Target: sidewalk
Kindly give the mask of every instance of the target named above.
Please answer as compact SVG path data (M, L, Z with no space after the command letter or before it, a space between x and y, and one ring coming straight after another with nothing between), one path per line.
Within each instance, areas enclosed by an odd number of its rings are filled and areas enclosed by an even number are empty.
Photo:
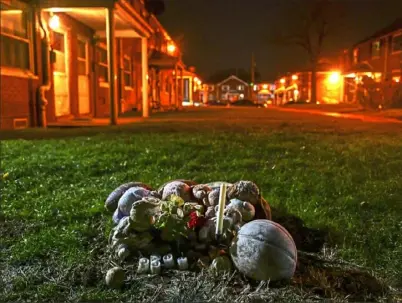
M351 119L360 120L365 122L380 123L395 123L402 124L402 110L394 110L395 117L386 111L380 112L372 112L358 111L358 108L354 111L351 109L342 111L340 106L339 110L331 111L326 110L322 108L320 109L304 108L303 109L301 105L300 108L288 107L280 107L273 106L268 108L270 109L287 112L304 113L319 115L334 117L339 118ZM395 118L397 117L401 117L401 119Z

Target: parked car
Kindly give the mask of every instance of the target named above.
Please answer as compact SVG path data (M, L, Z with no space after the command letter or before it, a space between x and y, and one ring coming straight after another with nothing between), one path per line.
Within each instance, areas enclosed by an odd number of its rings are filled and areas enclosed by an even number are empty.
M230 103L230 106L248 107L257 107L259 108L264 107L264 104L260 103L257 103L251 100L245 99L240 99L242 100L237 100Z
M213 100L215 101L207 101L207 103L205 103L205 106L225 106L228 104L225 102L221 101L217 101Z

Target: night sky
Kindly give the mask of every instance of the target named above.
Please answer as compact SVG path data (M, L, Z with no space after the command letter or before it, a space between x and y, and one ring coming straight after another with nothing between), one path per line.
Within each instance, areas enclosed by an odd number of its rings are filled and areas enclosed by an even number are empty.
M196 67L197 72L206 77L218 70L230 68L250 68L251 54L254 50L257 67L261 74L263 79L270 80L276 77L278 73L301 67L307 63L303 50L293 47L281 47L268 42L269 27L273 25L277 27L286 22L290 22L275 4L275 0L165 0L166 10L159 18L172 37L183 36L184 62L188 65L192 65ZM347 15L343 21L347 25L343 33L330 39L327 44L327 55L333 54L338 50L348 47L370 35L391 23L397 18L402 16L402 0L347 0Z

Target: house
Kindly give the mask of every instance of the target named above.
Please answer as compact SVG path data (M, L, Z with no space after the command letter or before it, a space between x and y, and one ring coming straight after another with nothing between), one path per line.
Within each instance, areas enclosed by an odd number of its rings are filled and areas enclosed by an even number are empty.
M111 124L115 124L120 114L134 110L140 110L143 117L148 117L152 107L180 107L184 92L183 77L179 76L186 72L186 68L181 59L180 51L166 31L153 14L147 11L143 0L93 0L89 1L55 0L44 1L1 0L1 92L0 129L6 129L45 126L66 120L100 118L109 117Z
M216 85L215 88L217 100L228 101L233 101L248 98L251 93L249 87L248 83L242 80L234 75L232 75L227 78Z
M382 93L377 95L375 101L379 107L380 105L391 106L402 106L402 100L401 78L402 62L402 18L399 18L391 24L359 42L349 49L344 50L341 60L344 72L345 80L345 99L349 102L357 102L358 94L362 87L372 86L377 91Z
M299 101L310 102L311 96L311 79L312 73L310 69L305 69L282 75L275 83L274 100L274 105L282 105L288 102L294 101L295 102ZM343 83L341 73L338 66L326 63L319 64L317 72L317 103L334 104L343 102Z
M275 84L267 81L262 81L262 82L254 84L253 86L253 90L255 95L255 98L258 103L263 102L270 101L274 98Z

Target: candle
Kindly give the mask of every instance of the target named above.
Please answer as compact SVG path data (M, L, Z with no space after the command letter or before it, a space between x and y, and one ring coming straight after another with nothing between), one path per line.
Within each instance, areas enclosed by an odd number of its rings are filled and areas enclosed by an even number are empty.
M180 270L184 270L188 269L188 262L186 257L182 257L177 259L178 266Z
M150 270L152 274L160 274L161 270L161 265L160 261L156 260L152 261L150 266Z
M161 257L158 255L151 255L150 258L151 263L154 261L161 261Z
M171 254L166 254L168 255L163 256L163 261L166 268L174 268L175 264L174 262L173 255Z
M150 263L148 259L146 258L140 258L138 266L137 272L141 274L146 273L149 271Z
M218 208L216 226L216 235L218 238L222 235L223 229L223 216L225 207L226 199L226 184L221 184L220 188L220 192Z

